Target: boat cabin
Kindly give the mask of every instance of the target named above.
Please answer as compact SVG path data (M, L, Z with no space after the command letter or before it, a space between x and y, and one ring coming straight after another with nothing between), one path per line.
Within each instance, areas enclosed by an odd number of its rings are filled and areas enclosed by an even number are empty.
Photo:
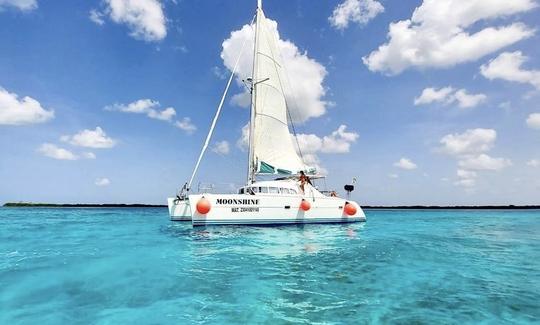
M298 185L293 182L256 182L250 186L246 186L242 187L238 190L238 194L261 195L267 194L280 195L292 195L296 196L301 195L301 191Z
M277 180L275 181L264 181L256 182L249 186L244 186L238 189L238 194L253 195L269 195L292 196L301 196L318 197L327 196L322 193L315 187L305 183L305 193L302 192L299 185L296 181L292 180Z

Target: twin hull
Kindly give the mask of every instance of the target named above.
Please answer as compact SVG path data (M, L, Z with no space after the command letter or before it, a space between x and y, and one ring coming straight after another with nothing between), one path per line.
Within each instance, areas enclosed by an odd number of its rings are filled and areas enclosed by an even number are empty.
M321 223L344 223L365 221L366 217L359 205L354 202L335 197L324 197L304 198L312 205L308 211L304 211L299 207L303 198L298 196L270 195L253 195L233 194L229 195L209 194L190 195L188 200L176 200L172 198L168 199L169 212L172 220L179 221L192 221L193 226L233 224L251 225ZM209 212L205 214L198 213L196 207L198 201L203 197L210 201L211 207ZM357 210L355 215L349 216L343 211L346 203L354 204Z

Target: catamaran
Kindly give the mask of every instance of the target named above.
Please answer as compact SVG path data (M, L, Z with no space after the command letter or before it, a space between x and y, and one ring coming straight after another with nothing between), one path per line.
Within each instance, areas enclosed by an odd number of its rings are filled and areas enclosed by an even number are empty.
M246 183L234 194L224 194L206 193L190 194L191 186L210 141L230 85L236 72L246 41L243 45L227 83L205 141L189 181L185 183L177 197L168 198L168 205L171 221L191 221L194 226L238 224L243 225L325 223L345 223L365 221L366 217L360 206L349 198L354 185L346 185L347 198L339 198L335 192L323 192L313 185L310 179L321 178L316 169L304 162L294 128L292 135L289 128L292 121L289 110L287 94L288 79L277 44L277 36L270 27L262 9L262 0L258 0L255 16L251 24L254 29L254 49L252 77L247 79L251 96L251 105L249 127L249 150Z

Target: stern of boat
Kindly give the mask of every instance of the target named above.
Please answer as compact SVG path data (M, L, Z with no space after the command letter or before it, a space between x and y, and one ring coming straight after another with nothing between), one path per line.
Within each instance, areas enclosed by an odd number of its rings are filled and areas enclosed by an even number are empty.
M176 198L168 198L168 204L169 214L172 221L191 221L192 215L189 201L187 198L183 200Z

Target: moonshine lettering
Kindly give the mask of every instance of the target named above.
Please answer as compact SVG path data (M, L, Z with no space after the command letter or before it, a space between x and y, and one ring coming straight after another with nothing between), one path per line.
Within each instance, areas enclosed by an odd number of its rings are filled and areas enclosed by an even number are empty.
M259 199L222 199L220 198L216 200L216 204L221 205L258 205L259 203Z

